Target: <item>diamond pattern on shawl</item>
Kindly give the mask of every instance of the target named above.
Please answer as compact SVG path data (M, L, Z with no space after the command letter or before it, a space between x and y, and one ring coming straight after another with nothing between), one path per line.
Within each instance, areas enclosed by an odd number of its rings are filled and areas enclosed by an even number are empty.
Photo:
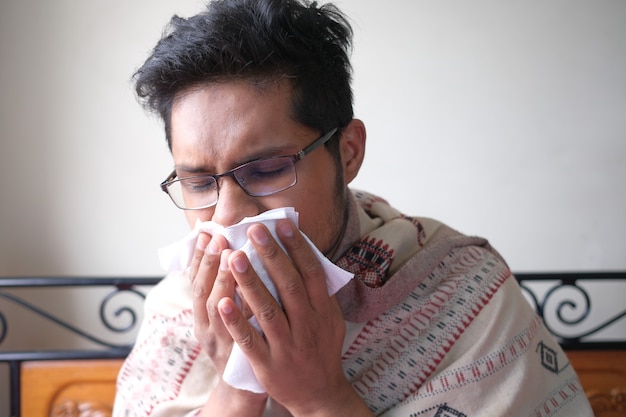
M386 243L382 239L370 238L365 237L348 251L337 263L339 267L355 274L357 278L370 287L375 288L380 287L384 285L389 275L388 273L394 257L394 250Z

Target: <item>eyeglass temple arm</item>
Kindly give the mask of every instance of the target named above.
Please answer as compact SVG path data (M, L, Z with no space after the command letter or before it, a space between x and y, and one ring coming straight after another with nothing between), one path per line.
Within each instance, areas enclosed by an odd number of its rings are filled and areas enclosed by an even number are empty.
M296 154L296 158L299 160L303 159L305 156L313 151L330 140L335 133L337 132L338 128L334 128L334 129L330 131L324 135L307 147Z
M170 174L160 185L160 186L162 190L163 191L169 194L167 188L168 183L175 178L176 178L176 170L174 169Z

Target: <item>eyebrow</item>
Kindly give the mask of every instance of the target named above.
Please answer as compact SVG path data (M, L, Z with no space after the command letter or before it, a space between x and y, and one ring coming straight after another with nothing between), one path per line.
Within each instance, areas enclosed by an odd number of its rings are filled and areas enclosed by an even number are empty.
M232 167L227 170L228 171L235 168L250 162L276 157L287 156L291 156L297 153L301 148L294 148L293 153L286 153L288 149L292 148L292 146L271 146L271 147L264 149L260 153L248 158L239 160L234 163ZM216 175L221 173L213 172L205 166L191 166L184 164L175 165L174 169L178 173L179 171L187 174L196 175Z
M181 165L175 165L174 168L178 175L179 172L183 172L189 174L197 175L208 174L209 172L206 168L202 167L198 167L185 165Z

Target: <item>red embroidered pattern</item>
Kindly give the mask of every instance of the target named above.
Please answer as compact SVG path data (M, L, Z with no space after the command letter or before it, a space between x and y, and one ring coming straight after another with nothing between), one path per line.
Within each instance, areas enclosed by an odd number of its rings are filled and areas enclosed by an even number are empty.
M541 325L541 318L535 317L530 323L528 327L521 332L507 344L500 349L473 363L465 367L457 368L452 371L443 373L436 378L424 385L422 392L417 398L423 398L443 393L478 381L496 373L517 360L531 347L531 343Z
M360 280L370 287L379 287L384 284L393 260L394 252L383 240L373 238L365 237L348 251L337 263L337 266L356 275L356 278Z
M379 202L387 206L390 204L387 201L381 197L370 194L362 191L354 190L354 194L353 194L359 205L369 212L371 208L375 203Z
M562 385L553 391L544 402L531 413L530 416L537 417L548 417L556 414L568 403L576 397L580 395L584 395L584 391L577 377L573 376Z
M413 225L416 229L416 238L419 245L419 246L423 246L426 239L426 233L424 227L420 221L416 218L408 216L402 214L401 217L402 218L412 223Z
M458 339L507 278L511 276L510 271L487 252L479 248L472 247L457 251L452 251L429 276L408 297L386 313L368 323L343 357L344 370L359 394L370 406L373 412L379 413L400 402L416 392L434 371Z
M193 334L192 326L193 320L192 309L182 311L179 315L174 317L154 316L149 319L151 323L144 327L153 331L135 347L121 369L118 384L124 388L117 393L125 398L125 404L135 404L132 411L137 412L132 416L149 416L157 405L175 398L179 395L182 384L201 349Z

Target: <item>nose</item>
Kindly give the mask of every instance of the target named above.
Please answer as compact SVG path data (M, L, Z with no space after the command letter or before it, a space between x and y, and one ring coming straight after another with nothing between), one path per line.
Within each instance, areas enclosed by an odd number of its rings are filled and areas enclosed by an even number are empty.
M229 226L237 223L245 217L250 217L258 215L263 211L256 198L248 195L239 185L233 177L224 177L220 179L218 200L216 204L213 208L213 213L212 220L217 223L223 226Z

